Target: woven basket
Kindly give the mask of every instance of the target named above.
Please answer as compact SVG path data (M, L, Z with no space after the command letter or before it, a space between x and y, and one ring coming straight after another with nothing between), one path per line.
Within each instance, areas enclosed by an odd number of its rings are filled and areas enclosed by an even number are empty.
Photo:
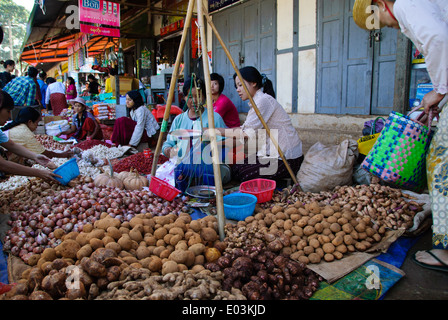
M397 112L392 112L389 116L383 129L377 141L362 163L361 167L386 182L401 187L418 191L425 189L427 184L426 175L426 154L429 148L432 135L431 131L431 119L429 122L427 126L419 121L421 117L415 120L411 119L409 115L416 110L413 110L406 116ZM432 119L432 113L428 118Z

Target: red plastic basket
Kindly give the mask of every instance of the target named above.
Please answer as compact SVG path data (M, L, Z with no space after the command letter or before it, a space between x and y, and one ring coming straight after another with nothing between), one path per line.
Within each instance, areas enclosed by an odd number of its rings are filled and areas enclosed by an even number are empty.
M150 185L149 186L149 190L158 196L168 201L172 201L180 192L181 191L177 189L172 186L166 182L156 177L151 177Z
M244 181L240 186L239 191L244 193L248 193L256 196L258 200L257 203L262 203L272 200L273 193L276 187L276 181L267 179L253 179L255 180Z

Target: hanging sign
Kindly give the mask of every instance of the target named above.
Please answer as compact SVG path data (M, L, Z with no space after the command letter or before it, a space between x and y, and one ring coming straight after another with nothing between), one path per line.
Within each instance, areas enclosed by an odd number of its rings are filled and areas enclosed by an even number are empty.
M88 40L88 34L85 33L83 34L75 40L74 44L67 47L67 52L68 56L72 55L85 45L87 44Z
M151 52L145 48L145 49L141 51L141 68L144 69L151 69Z
M240 0L208 0L209 9L209 13L213 12L228 6L237 2L242 1Z
M192 53L192 58L195 59L199 58L199 54L201 47L200 36L200 31L197 24L197 19L193 17L191 25L191 31L192 37L191 41Z
M120 30L117 28L111 28L88 25L81 23L80 24L80 31L84 33L95 35L101 35L111 37L120 37Z
M101 0L79 0L79 22L85 22L95 24L107 25L109 26L120 27L120 5L117 3Z
M184 19L181 19L171 24L161 28L160 31L160 35L163 36L177 31L183 29L184 25Z

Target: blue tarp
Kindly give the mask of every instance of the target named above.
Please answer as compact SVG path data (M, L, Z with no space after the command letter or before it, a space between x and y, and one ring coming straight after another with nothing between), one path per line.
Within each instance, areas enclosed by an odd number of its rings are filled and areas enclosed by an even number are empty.
M401 237L391 244L387 252L380 255L375 258L398 268L402 268L401 267L405 260L408 252L421 237L411 237L413 238L405 237Z
M7 261L6 256L3 251L3 247L1 241L0 242L0 283L9 284L8 280Z

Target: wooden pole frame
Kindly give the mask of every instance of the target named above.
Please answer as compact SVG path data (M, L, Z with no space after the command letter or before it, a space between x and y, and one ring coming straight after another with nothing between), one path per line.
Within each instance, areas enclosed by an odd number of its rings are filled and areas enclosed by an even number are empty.
M223 204L223 190L221 176L220 164L218 147L217 143L216 132L214 124L214 114L213 103L211 93L211 80L208 59L206 38L203 9L203 4L202 0L197 0L198 22L198 28L200 33L202 52L202 58L204 73L204 78L206 89L206 96L208 121L209 125L209 133L212 155L212 159L214 175L216 204L218 221L218 225L220 240L223 241L225 237L224 227L225 223L225 216Z
M284 163L293 181L297 186L298 182L296 176L293 172L282 151L276 140L272 138L269 127L268 127L251 95L250 94L238 68L235 63L227 47L222 39L211 18L209 14L204 11L204 14L208 22L225 52L235 71L242 84L245 91L249 99L254 110L266 131L269 137L276 148Z
M203 55L204 79L206 87L206 95L208 115L210 143L211 143L212 157L215 184L219 234L222 242L225 236L224 231L225 217L223 205L223 192L218 148L217 144L216 131L214 125L214 116L213 105L211 97L211 88L210 71L207 56L207 54ZM151 173L151 176L155 176L162 143L165 139L168 131L167 128L168 121L177 83L181 58L184 50L188 30L190 27L193 14L194 0L189 0L188 8L181 40L171 80L169 92L161 128L154 156ZM201 39L201 44L203 52L207 52L207 47L204 20L204 15L224 50L236 73L239 78L243 79L232 57L205 8L202 0L197 0L198 22ZM258 109L243 80L242 82L243 86L253 108L273 143L277 149L294 183L297 184L297 179L286 159L276 140L271 137L270 130Z
M194 0L189 0L186 18L185 19L184 28L182 33L181 42L179 47L171 80L170 85L169 93L160 132L154 156L151 173L151 176L155 176L160 152L161 152L162 143L166 137L168 129L167 129L169 117L175 91L177 87L177 83L179 72L179 68L181 59L187 38L187 34L191 24L193 13L194 4Z

